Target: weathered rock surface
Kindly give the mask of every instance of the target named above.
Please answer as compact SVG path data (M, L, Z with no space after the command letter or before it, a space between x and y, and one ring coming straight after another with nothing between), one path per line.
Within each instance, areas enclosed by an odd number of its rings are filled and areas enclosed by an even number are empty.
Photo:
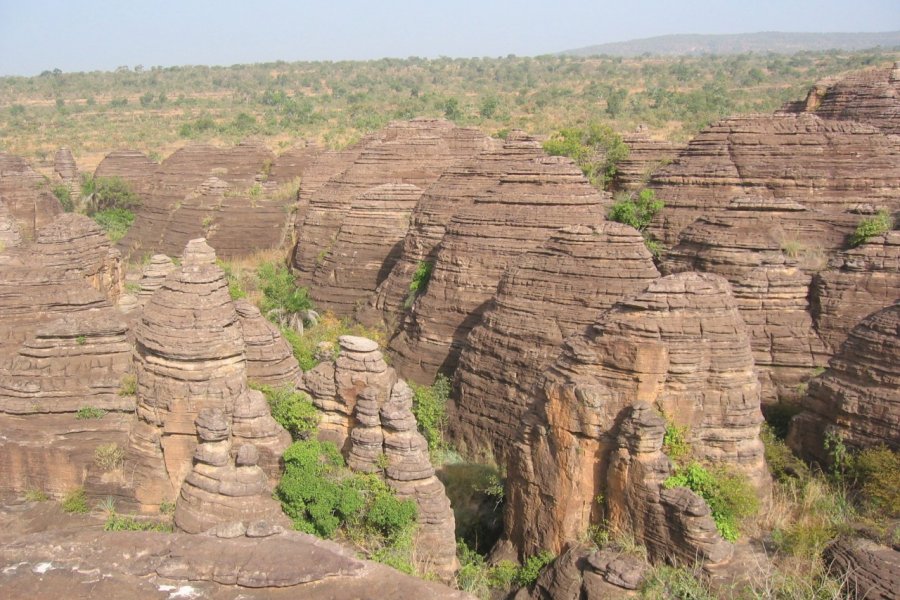
M856 121L873 125L887 133L900 134L900 63L895 63L892 68L874 69L856 72L842 78L833 78L819 83L811 89L805 101L789 105L785 112L809 112L823 118Z
M0 199L0 253L10 248L19 246L22 242L21 234L17 222L10 213L5 203Z
M174 521L177 528L188 533L200 533L228 523L265 521L275 524L290 522L282 513L280 505L272 496L272 491L268 484L266 473L258 466L259 451L253 444L242 444L233 453L230 420L221 409L206 408L200 411L196 421L199 443L194 454L193 468L182 485L175 509Z
M138 384L137 421L130 434L131 441L126 461L134 476L135 493L142 504L153 506L173 499L190 469L196 442L194 420L203 408L222 410L229 419L233 419L234 438L258 445L263 456L261 462L270 477L277 477L279 456L290 442L289 435L273 421L261 393L247 387L245 347L241 325L228 291L224 273L216 264L214 250L201 238L190 242L184 250L181 267L167 278L144 309L136 328L136 369Z
M574 226L558 232L539 248L516 257L501 279L497 292L481 321L468 336L456 374L456 389L449 413L452 434L457 446L465 449L466 454L493 454L503 465L507 449L514 443L534 385L540 374L557 356L563 340L570 335L584 332L602 311L610 308L620 299L633 296L644 290L659 274L639 232L619 223L605 222L595 226Z
M302 382L302 372L289 344L285 341L277 327L263 317L256 306L245 300L239 300L234 303L242 327L247 365L247 376L250 381L278 388L281 387L298 388Z
M156 291L160 288L170 273L176 269L176 265L169 256L162 254L155 254L150 259L146 266L142 269L139 285L138 298L141 304L145 305Z
M499 183L501 177L517 164L537 159L544 155L540 143L520 132L513 130L502 145L450 166L422 195L412 215L409 229L404 240L401 257L368 305L357 313L357 317L367 325L387 324L389 330L395 330L410 299L410 284L420 263L425 262L434 265L438 247L453 216L461 210L470 206L491 188Z
M430 571L445 579L450 579L459 566L456 556L455 519L443 485L437 477L429 458L427 442L419 432L412 411L412 390L385 363L376 343L365 338L343 335L339 340L341 352L335 363L322 363L307 374L305 383L314 403L321 412L319 437L336 443L347 458L348 465L354 470L371 473L384 470L385 481L401 498L414 500L417 504L419 526L416 542L416 559Z
M411 215L423 190L411 184L393 184L389 183L372 188L353 199L332 247L315 273L310 291L312 299L320 306L326 306L335 314L345 316L352 315L358 305L372 295L399 258Z
M15 220L21 236L27 240L33 240L37 230L49 223L63 210L61 204L51 192L49 182L32 168L26 160L18 156L0 152L0 203L5 205L8 212Z
M79 174L74 156L69 148L63 147L58 149L54 156L54 173L57 183L65 186L69 191L72 198L77 198L80 192L80 185Z
M853 329L837 354L830 360L828 369L821 375L809 382L808 391L801 404L804 410L792 420L788 442L794 450L803 456L827 463L829 458L822 444L827 434L839 435L849 448L860 449L883 444L896 450L900 448L900 303L896 303L867 317Z
M455 369L461 349L470 330L478 323L495 292L504 270L520 254L538 247L559 229L574 224L601 224L609 197L596 191L569 158L547 157L518 165L508 171L497 185L453 217L436 257L436 262L426 292L416 300L389 348L398 372L406 378L421 384L430 384L438 372L451 373Z
M668 245L674 245L681 231L698 218L717 216L737 197L773 197L799 202L809 209L837 216L861 202L896 210L900 205L900 144L896 138L873 125L851 121L831 120L805 113L733 117L716 122L696 136L672 163L654 174L649 186L666 205L654 219L649 231ZM843 235L852 231L852 226L844 231L839 223L833 235L821 238L816 246L827 253L843 248Z
M144 154L135 150L117 150L107 155L98 165L94 173L94 178L103 178L118 177L127 183L136 194L143 198L147 197L150 192L153 183L154 175L160 165L152 160Z
M294 256L294 265L300 285L308 285L332 246L354 198L372 187L387 183L403 183L425 188L436 180L444 170L457 161L475 155L488 147L489 139L474 128L459 128L448 121L420 118L409 121L391 123L386 129L371 138L353 164L340 175L330 180L310 197L308 208L304 207L301 197L301 209L306 211Z
M889 600L896 597L897 590L900 585L900 552L896 543L892 546L880 543L864 536L843 535L824 549L823 557L831 572L840 580L846 582L844 590L848 597L857 600ZM896 530L897 524L892 522L892 528Z
M833 352L838 350L852 328L868 315L895 302L900 296L900 231L891 231L885 235L874 238L859 246L842 252L828 262L828 268L818 273L814 279L812 298L817 330L828 348Z
M701 218L681 232L678 245L666 254L662 270L667 273L695 270L721 275L730 282L738 309L749 330L755 363L759 367L764 403L773 403L779 400L796 401L801 385L817 367L824 366L827 358L825 348L814 328L808 298L812 277L804 267L808 250L792 233L792 228L801 222L813 229L817 222L800 204L772 199L738 199L725 210L713 217ZM818 223L828 228L824 219Z
M568 338L557 361L545 372L536 389L536 397L515 450L510 452L506 535L521 555L529 555L543 548L557 551L601 519L601 507L595 500L599 494L609 494L610 463L625 412L637 401L650 403L680 426L687 427L689 440L698 460L726 465L747 476L760 494L766 494L770 483L758 434L761 421L758 384L748 334L726 280L711 274L683 273L658 279L635 298L623 300L601 315L587 335Z
M3 532L0 536L0 561L9 567L0 579L0 595L10 598L56 599L128 598L153 600L188 596L230 600L261 600L302 598L310 600L408 598L465 600L473 597L437 583L409 576L381 564L357 559L352 552L337 544L298 532L289 531L261 538L242 535L230 539L181 533L127 532L102 532L102 523L83 518L84 524L68 524L72 517L47 503L38 506L46 513L38 517L20 510L2 515ZM53 523L50 530L34 530L45 520Z
M652 139L647 132L640 130L634 133L623 135L622 139L629 149L628 156L617 163L615 176L612 183L613 188L617 190L634 191L643 187L649 180L652 173L661 167L671 162L685 146L665 140Z

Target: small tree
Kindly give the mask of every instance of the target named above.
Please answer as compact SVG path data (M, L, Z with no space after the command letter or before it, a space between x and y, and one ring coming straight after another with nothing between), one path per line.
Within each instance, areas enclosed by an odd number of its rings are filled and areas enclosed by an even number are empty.
M548 154L571 157L581 169L592 184L602 189L606 188L616 173L617 164L628 156L629 150L619 134L612 130L609 126L592 122L586 129L568 128L561 130L544 143L543 148Z
M636 196L624 193L617 195L617 200L610 209L608 216L610 220L628 225L642 232L646 230L653 218L664 206L664 202L656 198L654 190L644 189Z

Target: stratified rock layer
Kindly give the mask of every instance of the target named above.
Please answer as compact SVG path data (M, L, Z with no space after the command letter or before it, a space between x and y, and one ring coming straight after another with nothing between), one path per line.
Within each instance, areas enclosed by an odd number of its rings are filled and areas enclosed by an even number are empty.
M737 305L750 333L755 363L760 369L764 403L773 403L779 400L795 400L801 383L807 379L816 367L824 366L826 359L825 349L814 328L808 298L812 277L802 267L811 251L790 234L793 226L802 223L812 231L818 223L829 226L796 203L759 198L737 200L726 210L713 217L702 218L682 231L677 245L666 254L662 270L667 273L693 270L714 273L724 277L730 282Z
M403 183L425 188L436 180L444 170L457 161L474 155L486 149L489 143L488 138L475 129L457 127L448 121L422 118L404 122L392 123L367 144L352 166L320 188L310 199L308 208L304 207L301 197L301 209L307 212L300 230L294 262L299 284L306 285L312 282L315 273L332 247L353 199L370 188L387 183Z
M639 400L653 405L679 426L687 427L689 441L698 460L726 465L746 475L762 495L770 484L758 435L761 422L759 391L748 334L725 280L711 274L683 273L655 280L641 295L621 301L601 316L587 335L568 338L557 361L546 371L536 389L537 395L516 449L510 453L506 534L521 555L529 555L543 548L559 551L567 540L573 540L601 517L597 496L606 492L610 461L623 411Z
M832 352L837 351L853 327L868 315L895 302L900 296L900 231L891 231L884 235L876 237L857 247L841 252L829 262L828 267L816 275L813 282L813 301L817 329L823 341Z
M243 299L234 303L242 327L247 363L247 376L250 381L277 388L286 387L294 389L302 383L302 372L289 344L283 338L277 327L264 318L257 307Z
M230 420L221 409L207 409L201 411L196 420L199 443L195 452L193 468L184 481L175 508L174 521L177 528L188 533L201 533L220 525L238 522L242 523L263 520L274 524L280 521L286 521L279 504L272 496L265 472L258 466L259 452L253 444L240 445L233 458Z
M190 241L185 250L180 269L172 273L152 297L142 313L136 329L136 367L138 383L137 422L131 432L131 443L127 460L134 475L136 498L143 504L153 506L174 498L189 470L196 443L194 421L202 408L219 409L233 421L234 437L256 444L264 455L262 462L270 477L277 476L279 456L290 440L286 432L272 420L262 393L247 389L245 345L239 320L229 294L224 273L215 263L215 251L202 239Z
M623 141L628 147L629 151L627 157L616 164L616 172L612 184L615 190L634 191L640 189L649 181L651 174L659 168L671 162L684 146L665 140L652 139L646 131L639 131L635 133L623 135Z
M505 272L491 304L481 321L468 336L456 374L456 391L449 415L452 433L458 447L465 448L467 454L492 453L503 464L508 447L514 443L534 385L540 374L558 354L562 341L570 335L584 332L600 312L610 308L620 299L633 296L645 289L659 274L639 232L620 223L606 222L594 227L576 226L560 231L538 249L519 256Z
M0 253L9 248L19 246L22 242L21 234L17 223L14 217L10 214L9 210L4 202L0 199Z
M895 450L900 449L900 302L868 316L853 329L839 351L829 362L829 367L823 374L809 382L808 391L802 402L803 411L792 420L788 443L801 455L826 463L829 459L822 443L829 434L840 437L849 448L860 449L884 444Z
M413 212L409 229L404 240L401 257L368 305L358 312L357 317L364 323L371 326L385 323L392 332L399 323L403 312L411 301L410 287L414 274L422 262L434 266L438 247L453 216L461 210L471 206L477 198L499 183L501 177L517 164L537 159L544 155L540 143L520 132L512 131L501 147L493 148L470 159L463 160L447 168L439 179L425 190Z
M890 600L895 597L900 581L900 552L896 544L892 546L861 536L845 535L840 536L823 550L823 558L833 576L844 583L843 591L853 600ZM896 521L889 524L889 528L896 532L898 525Z
M35 172L25 158L0 152L0 201L15 221L21 236L28 240L34 240L36 231L52 221L62 210L61 204L51 192L50 185L39 173Z
M305 384L315 405L322 412L319 428L319 437L336 443L347 458L348 465L354 470L372 473L384 470L386 482L401 498L413 499L417 503L419 526L416 543L416 556L421 566L445 579L451 579L458 567L455 548L455 520L443 485L437 477L429 459L427 442L417 429L416 420L412 412L412 391L384 361L376 343L369 339L344 335L339 339L341 353L334 363L322 363L306 374Z
M408 184L385 184L373 188L354 198L341 226L331 250L315 273L310 291L312 299L320 306L325 306L337 315L348 316L376 290L399 258L411 215L422 192L421 188Z
M737 197L770 197L800 202L809 209L837 216L862 202L890 209L900 208L900 145L897 138L872 125L851 121L828 120L809 114L778 114L769 116L732 117L715 123L697 135L670 165L657 171L649 185L666 206L654 219L650 232L669 245L674 245L681 231L698 218L715 216ZM843 235L822 237L815 246L827 252L843 248Z
M440 247L426 292L417 299L397 335L391 340L390 349L396 367L402 376L422 384L430 384L438 372L453 373L468 333L479 321L495 292L505 269L520 254L538 247L559 229L576 224L598 224L604 221L604 211L609 199L595 190L571 160L559 157L547 157L518 164L502 177L500 183L454 216Z

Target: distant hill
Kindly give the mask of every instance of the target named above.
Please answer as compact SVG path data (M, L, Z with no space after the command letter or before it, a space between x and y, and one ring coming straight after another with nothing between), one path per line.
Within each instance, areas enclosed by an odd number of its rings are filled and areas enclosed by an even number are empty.
M768 32L714 35L688 34L668 35L621 42L602 44L564 51L559 54L581 56L604 55L630 57L646 54L671 56L675 55L732 54L749 52L786 54L803 51L843 50L848 51L879 47L886 48L900 48L900 31L871 33L804 33Z

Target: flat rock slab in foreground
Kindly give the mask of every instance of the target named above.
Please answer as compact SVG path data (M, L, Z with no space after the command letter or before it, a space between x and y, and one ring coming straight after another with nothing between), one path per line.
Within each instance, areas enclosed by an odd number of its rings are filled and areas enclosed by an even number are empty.
M0 598L55 599L122 598L139 599L200 598L212 599L301 598L310 600L340 598L368 599L405 598L465 599L471 597L441 585L402 574L383 565L354 558L351 552L334 543L297 532L288 532L264 538L243 537L222 539L210 536L143 532L106 532L96 523L54 531L44 531L15 537L7 533L0 536ZM60 513L59 519L72 519Z

